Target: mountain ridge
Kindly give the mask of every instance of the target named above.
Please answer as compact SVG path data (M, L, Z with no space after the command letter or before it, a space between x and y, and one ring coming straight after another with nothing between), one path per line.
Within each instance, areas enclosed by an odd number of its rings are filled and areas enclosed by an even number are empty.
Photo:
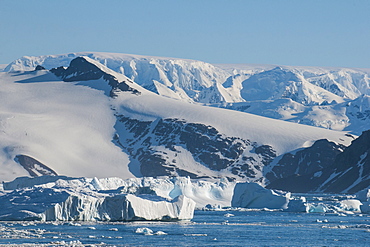
M151 172L164 171L152 174L157 176L166 175L175 176L184 175L213 178L220 176L247 181L256 181L263 184L265 179L264 168L272 163L273 159L289 151L308 146L315 141L324 137L336 142L348 145L351 139L344 133L267 118L246 113L185 102L158 95L145 89L134 82L126 82L141 93L137 94L129 90L117 90L112 98L108 93L109 79L104 73L128 79L122 75L108 69L94 60L83 59L94 66L82 66L65 77L71 79L75 75L91 75L81 81L63 81L63 73L59 81L51 72L42 70L26 72L1 72L2 95L1 114L1 135L9 140L2 143L2 150L10 150L0 156L9 174L2 175L2 179L26 174L13 160L17 154L27 155L40 162L60 175L87 176L108 176L112 175L126 177L147 175ZM29 95L27 99L27 105L18 105L25 95ZM46 98L49 106L46 113L43 102ZM28 129L27 134L22 133L23 129ZM85 98L86 103L77 101ZM35 121L41 118L49 121ZM154 170L151 164L157 162ZM62 68L65 73L69 68ZM234 148L228 150L229 145ZM23 117L22 121L16 119ZM131 136L135 142L130 141ZM54 149L55 145L60 148Z
M350 131L354 134L359 135L368 128L366 124L369 118L362 119L354 117L347 110L345 102L356 102L360 109L365 108L359 102L359 98L370 94L370 69L309 67L301 66L249 65L213 65L200 61L185 59L123 54L116 53L83 52L68 54L21 58L8 65L5 71L13 71L21 69L33 70L37 65L41 65L48 69L63 66L67 66L72 59L78 56L86 56L101 63L118 73L123 74L148 90L160 95L196 104L203 104L251 113L267 117L330 129ZM263 80L272 86L259 88L257 82ZM252 91L259 92L262 98L251 100L255 95ZM276 72L282 74L281 79L277 80ZM271 91L271 97L266 97L266 91ZM294 80L290 80L286 75L291 75ZM330 115L329 119L325 119L325 115ZM366 112L358 111L365 116Z

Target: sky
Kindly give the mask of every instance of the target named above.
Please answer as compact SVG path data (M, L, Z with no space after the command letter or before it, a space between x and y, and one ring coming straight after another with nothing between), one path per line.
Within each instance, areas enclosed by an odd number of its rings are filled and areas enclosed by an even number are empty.
M33 56L88 51L110 52L193 59L211 63L240 63L311 66L370 68L370 0L364 0L190 0L77 0L0 0L0 64L7 64L14 60L23 56Z

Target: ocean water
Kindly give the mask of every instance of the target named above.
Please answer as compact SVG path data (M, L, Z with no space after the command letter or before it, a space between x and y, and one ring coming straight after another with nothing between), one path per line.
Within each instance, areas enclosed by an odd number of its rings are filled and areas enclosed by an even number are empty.
M0 245L13 246L370 246L370 215L357 214L292 213L276 211L266 211L249 210L245 211L196 211L193 221L181 222L113 222L108 223L96 222L0 222Z

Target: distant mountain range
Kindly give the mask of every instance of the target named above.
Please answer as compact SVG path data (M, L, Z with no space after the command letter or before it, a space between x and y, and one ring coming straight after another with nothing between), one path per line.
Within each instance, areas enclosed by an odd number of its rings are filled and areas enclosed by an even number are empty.
M9 64L0 75L0 105L1 167L0 180L10 180L18 176L29 175L55 174L73 176L117 176L125 178L135 176L189 176L193 178L212 178L225 177L231 180L253 181L274 188L301 191L353 192L368 186L368 148L356 148L358 142L369 139L366 131L358 140L357 135L370 128L370 69L318 68L260 65L215 65L193 60L104 53L72 53L35 57L24 57ZM344 157L353 157L352 162L342 161Z
M302 67L264 65L214 65L200 61L181 59L120 54L82 52L59 55L53 55L34 57L22 57L9 64L3 71L32 70L38 65L50 69L62 66L69 66L70 61L79 56L87 56L116 72L123 74L141 86L157 94L187 102L198 103L241 111L271 118L283 120L330 129L349 131L353 134L360 135L362 131L367 130L370 117L370 69Z

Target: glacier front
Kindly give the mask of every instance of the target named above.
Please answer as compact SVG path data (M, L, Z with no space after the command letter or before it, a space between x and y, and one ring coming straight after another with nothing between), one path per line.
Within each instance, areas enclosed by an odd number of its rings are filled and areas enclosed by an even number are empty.
M150 189L133 190L129 188L112 190L96 190L96 179L90 179L88 184L83 182L86 178L65 180L57 177L55 181L21 188L10 191L5 191L0 194L0 220L30 220L53 221L123 221L146 220L162 220L166 221L179 220L192 220L195 207L195 202L189 198L183 195L177 196L173 199L164 198L157 195ZM50 177L46 177L46 181L50 181ZM29 178L22 178L23 180L27 181Z
M123 221L146 220L192 220L195 209L226 208L233 206L239 207L283 209L290 194L278 194L255 183L239 183L225 179L208 180L197 180L186 177L168 177L156 178L148 177L127 179L115 178L76 178L61 176L43 176L34 178L26 177L20 177L10 182L3 183L3 189L0 193L0 220L4 220L81 221ZM241 194L248 196L243 199L259 203L244 205L232 205L232 198Z

